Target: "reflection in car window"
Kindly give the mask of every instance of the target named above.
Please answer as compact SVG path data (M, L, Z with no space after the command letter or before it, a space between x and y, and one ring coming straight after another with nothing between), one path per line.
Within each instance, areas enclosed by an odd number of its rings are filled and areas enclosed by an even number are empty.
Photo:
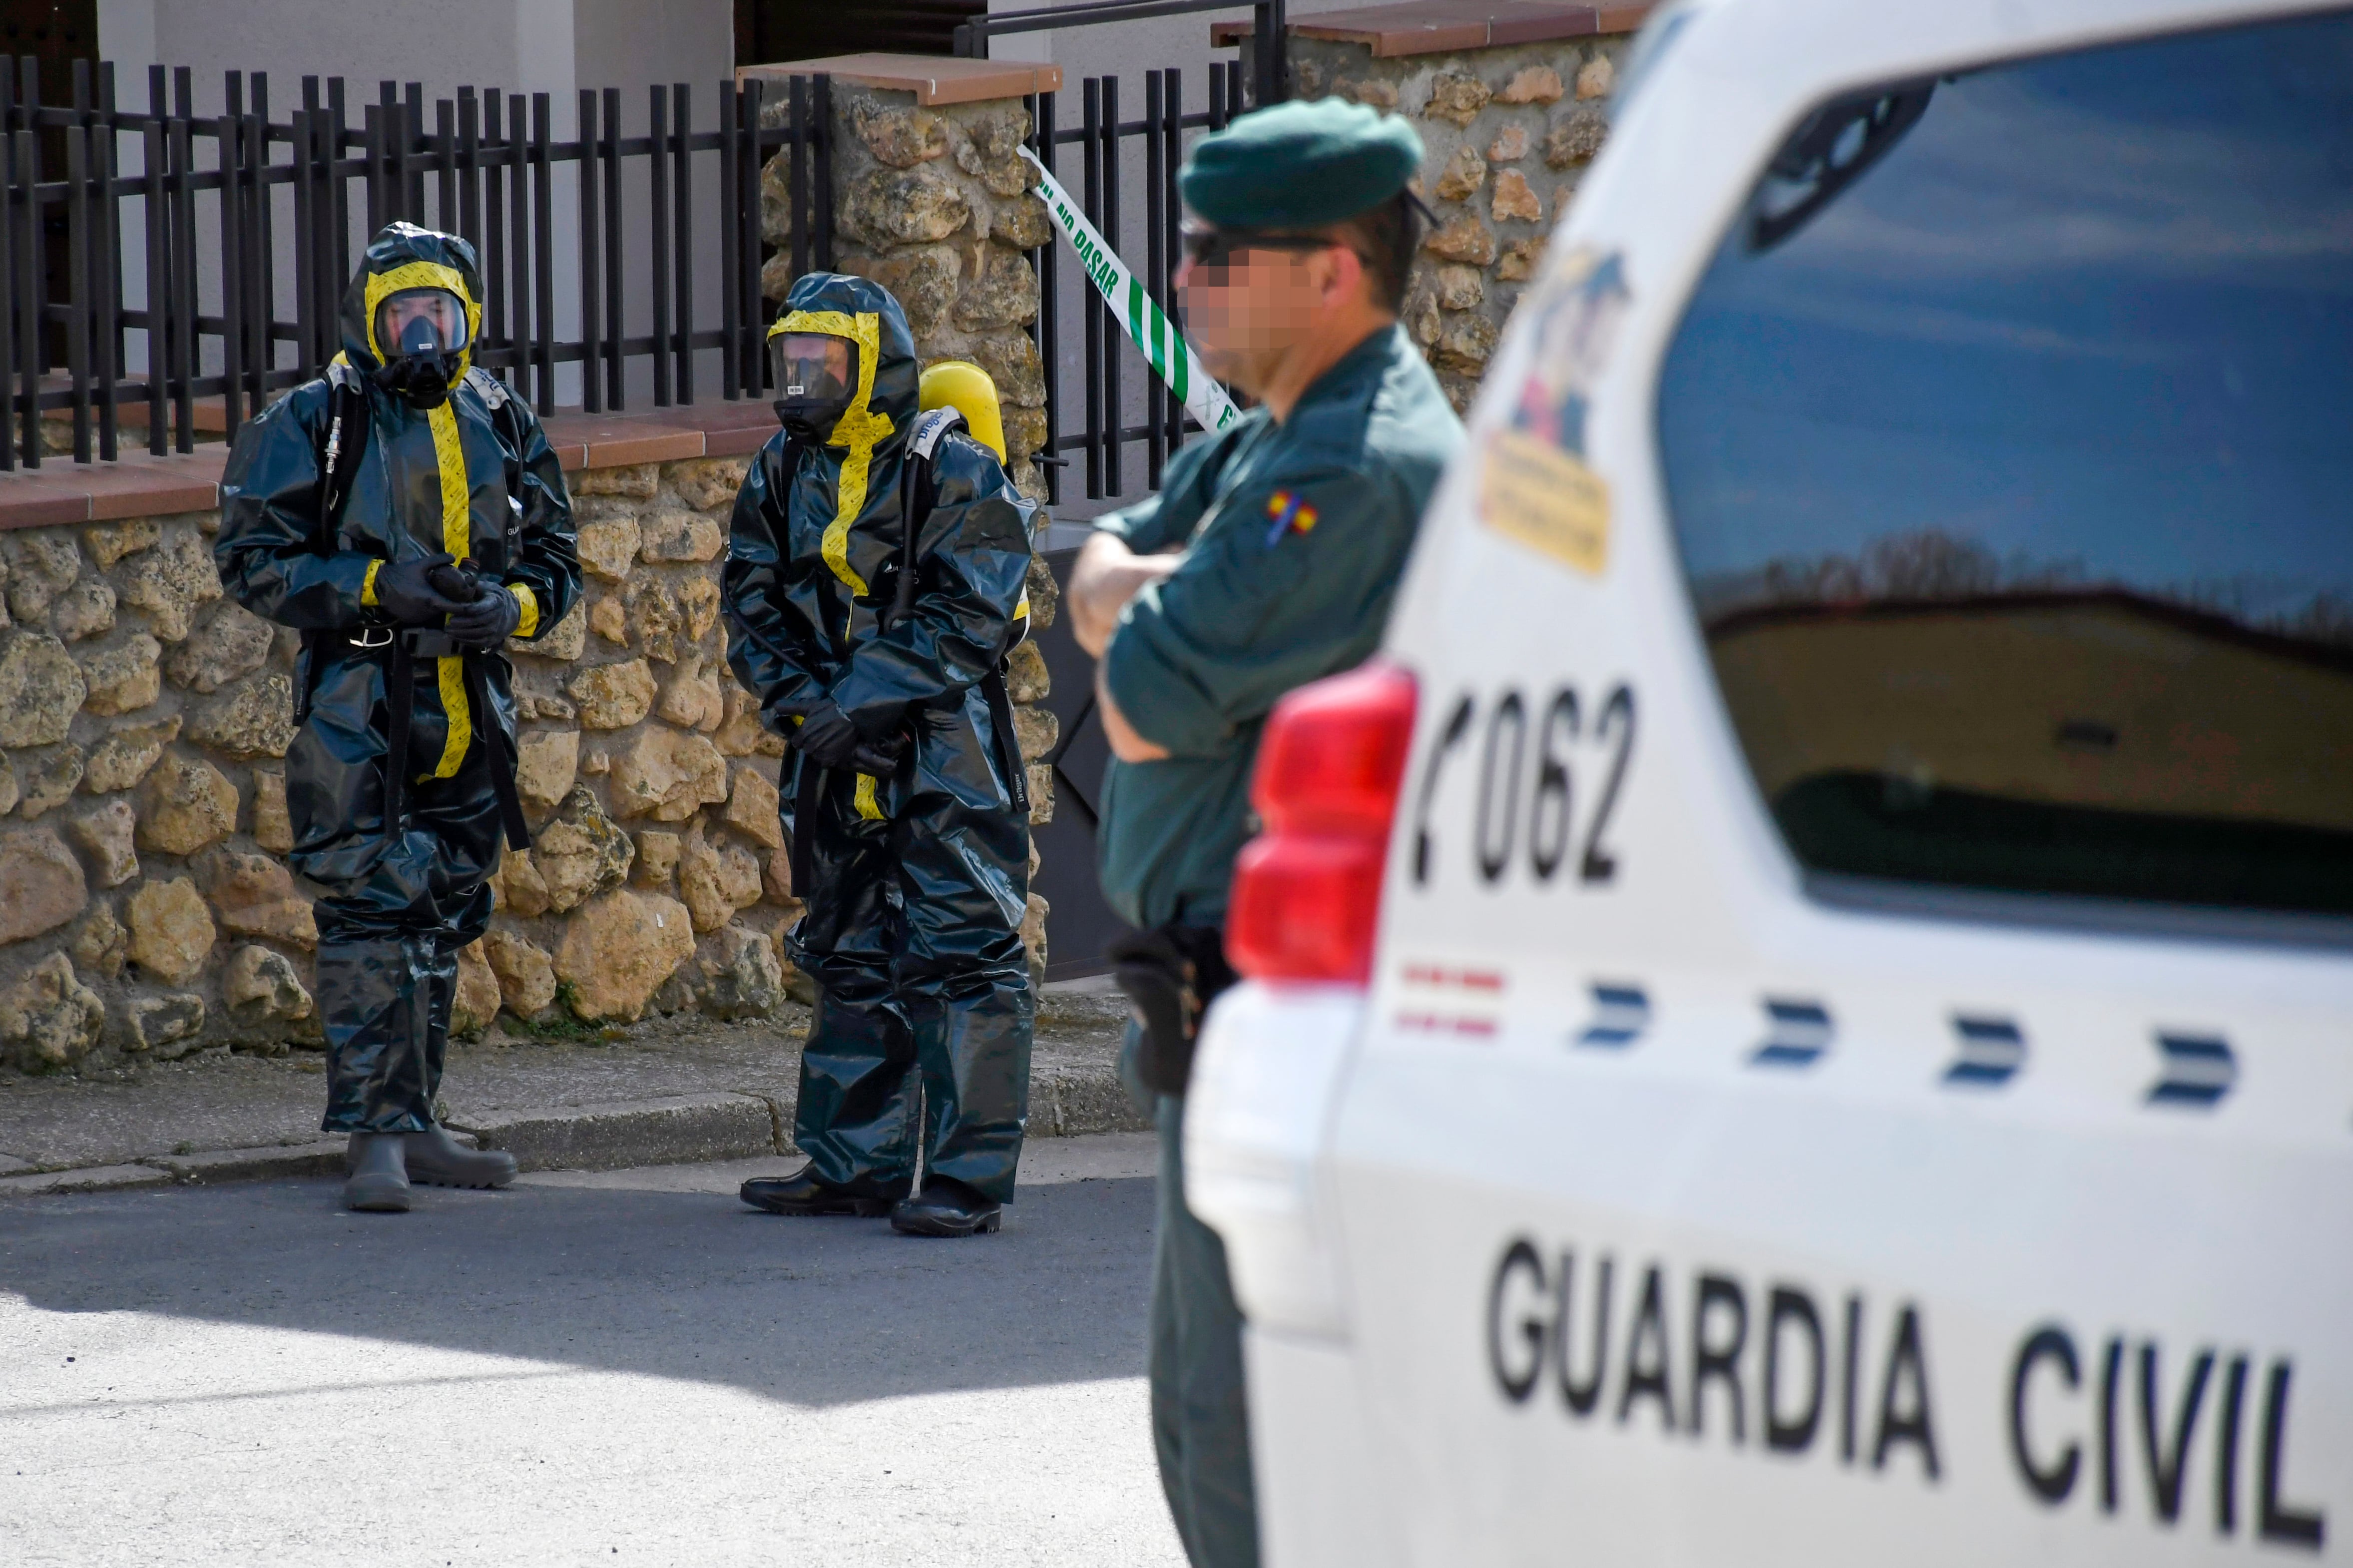
M1928 83L1891 84L1875 116L1832 105L1800 128L1704 276L1663 366L1659 413L1665 476L1682 557L1724 697L1759 786L1795 855L1811 870L1976 888L2353 915L2353 14L2337 13L2010 63ZM1857 146L1873 124L1894 128L1827 183L1805 144L1842 114Z

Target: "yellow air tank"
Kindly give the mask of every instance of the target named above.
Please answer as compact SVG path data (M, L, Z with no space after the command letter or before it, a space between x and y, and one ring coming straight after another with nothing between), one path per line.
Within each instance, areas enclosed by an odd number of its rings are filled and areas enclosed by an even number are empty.
M934 363L922 372L920 385L920 408L924 411L952 406L963 415L968 434L994 453L1001 463L1008 459L998 395L989 374L976 363L959 360L945 360Z

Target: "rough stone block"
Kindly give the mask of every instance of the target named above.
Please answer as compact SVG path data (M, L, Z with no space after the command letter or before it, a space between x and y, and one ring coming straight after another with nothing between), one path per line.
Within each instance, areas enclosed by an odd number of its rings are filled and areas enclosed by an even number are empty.
M679 657L683 616L669 584L657 577L633 582L624 595L631 631L640 651L649 658L664 663L675 662Z
M316 948L318 937L311 900L298 891L287 868L273 858L214 847L196 858L194 865L224 929L236 935L269 938L309 950Z
M16 831L0 837L0 945L25 940L65 924L88 906L88 889L80 862L54 833L45 830Z
M638 723L648 715L657 694L656 683L645 659L638 658L614 664L588 668L576 673L567 688L578 709L581 727L591 730L617 730Z
M607 581L617 582L626 579L638 553L642 542L639 525L634 517L624 517L582 524L577 531L576 549L581 566L588 575Z
M572 986L572 1010L584 1020L612 1018L626 1021L639 1017L655 992L692 952L694 944L690 913L682 902L664 896L617 889L589 900L567 922L555 960L556 974Z
M140 868L134 847L135 817L129 801L117 799L84 813L73 822L69 830L90 856L96 886L104 889L117 887L138 876Z
M683 837L677 833L657 829L644 829L636 834L637 857L632 879L638 886L666 891L670 886L682 855Z
M1507 84L1496 92L1494 101L1505 104L1548 104L1558 100L1564 94L1564 87L1558 72L1551 67L1532 65L1517 70Z
M479 940L461 949L458 956L458 975L452 1007L451 1033L465 1039L479 1036L495 1018L502 1004L502 987L484 949L484 943Z
M626 879L635 851L628 838L606 814L587 786L575 786L563 805L561 816L541 831L530 854L529 866L541 883L547 909L562 914L593 895L619 886ZM519 900L515 912L523 913Z
M1424 248L1442 259L1483 267L1493 263L1497 253L1497 240L1492 229L1475 215L1463 212L1431 232L1424 240Z
M62 530L38 529L14 533L0 540L0 559L6 564L5 593L8 608L17 621L33 622L46 614L52 601L76 581L80 570L80 557L72 537Z
M246 677L198 705L188 721L187 733L190 740L240 760L284 757L295 738L291 679L288 674L275 670Z
M641 522L640 559L648 563L699 563L715 559L726 542L718 523L691 511L666 510L654 512Z
M56 743L65 741L73 717L89 693L83 671L56 637L32 630L10 629L0 632L0 748L11 749Z
M517 789L524 803L541 811L552 811L566 797L575 784L580 736L576 730L533 731L521 737L518 747Z
M88 711L103 716L118 715L148 706L160 695L159 659L163 647L154 637L138 633L118 646L92 652L79 661L86 691L83 706Z
M83 543L100 571L110 570L120 561L140 551L153 547L161 539L161 526L157 520L147 518L93 525L83 530Z
M285 778L282 773L257 768L253 774L255 792L252 833L257 844L272 853L282 854L291 850L295 842L287 805Z
M79 982L70 961L62 953L52 953L38 963L14 985L0 993L0 1055L20 1069L37 1072L70 1065L100 1041L106 1011L98 995Z
M81 786L91 794L112 794L136 786L161 756L165 746L180 733L184 722L177 714L160 721L117 728L107 734L90 753Z
M174 1046L195 1040L200 1034L206 1018L206 1005L201 994L183 994L135 998L124 1006L122 1048L127 1051L156 1054L164 1060L181 1053L171 1050Z
M1435 195L1446 200L1461 200L1472 195L1485 184L1488 172L1486 163L1472 147L1465 145L1456 148L1433 184Z
M164 674L176 685L207 696L230 681L260 668L267 659L274 639L273 626L233 602L225 602L164 660Z
M650 463L589 469L570 479L571 493L577 498L613 497L637 500L652 500L657 494L659 479L659 464Z
M239 796L234 785L207 762L167 752L147 775L139 791L138 847L177 856L188 856L235 831Z
M927 164L912 170L876 169L852 181L840 199L839 228L849 237L873 246L920 244L942 240L965 226L971 217L970 201L958 185Z
M120 573L117 582L120 602L146 611L155 637L175 644L188 636L197 606L221 597L222 590L207 547L196 529L181 523L164 530L164 537L153 550L142 553Z
M781 847L784 842L778 787L758 768L742 765L733 771L733 784L723 817L726 824L771 850Z
M648 815L665 822L685 822L701 805L719 804L727 798L729 787L725 760L709 739L694 734L650 726L616 760L609 787L615 813L621 819Z
M1600 150L1609 131L1605 111L1592 105L1580 105L1556 119L1546 134L1545 158L1548 167L1562 169L1588 162Z
M723 720L724 703L719 679L702 668L700 657L690 648L681 658L670 680L664 688L655 711L659 718L682 728L704 731L715 731Z
M1531 137L1525 127L1514 124L1503 127L1490 143L1486 156L1491 163L1510 163L1525 158L1532 148Z
M1615 68L1609 56L1598 50L1577 72L1575 82L1575 95L1580 100L1606 99L1613 92L1615 84Z
M272 950L254 944L237 949L225 967L221 982L223 997L232 1019L249 1027L297 1022L311 1016L313 1003L289 958Z
M202 970L216 938L216 925L193 880L184 877L143 882L129 899L130 960L146 972L167 982L183 982Z
M1513 282L1525 281L1534 277L1540 267L1546 243L1542 237L1514 239L1504 246L1495 269L1495 277L1499 281Z
M115 623L116 596L113 589L102 582L89 579L71 585L58 598L51 609L51 625L59 637L68 643L81 640L110 631Z
M502 927L491 930L483 940L483 949L497 979L504 1006L521 1018L534 1017L554 1003L556 983L551 955L521 933Z
M70 744L37 749L19 754L17 815L29 821L66 803L85 777L84 755L79 747Z
M1522 174L1516 170L1505 170L1497 176L1491 204L1492 215L1496 221L1540 221L1544 216L1541 200Z
M1421 113L1424 118L1447 121L1466 128L1493 96L1490 89L1474 76L1451 71L1434 74Z
M685 505L701 512L732 505L747 472L747 460L740 458L688 459L670 465L667 474L671 486Z

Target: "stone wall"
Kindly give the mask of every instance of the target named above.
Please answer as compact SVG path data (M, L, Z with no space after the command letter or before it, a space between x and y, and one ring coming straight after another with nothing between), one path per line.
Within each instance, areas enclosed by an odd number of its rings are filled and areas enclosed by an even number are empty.
M100 1070L219 1045L269 1054L322 1044L314 996L312 889L290 875L284 759L290 742L294 637L225 600L209 552L217 512L0 533L0 1068ZM745 459L706 458L581 471L572 477L586 587L583 602L542 642L512 645L520 725L520 781L534 846L501 865L492 931L461 960L459 1029L480 1029L501 1009L541 1028L691 1008L734 1019L769 1012L793 983L776 939L797 914L777 814L778 739L726 669L717 582L727 517ZM1017 703L1044 696L1044 666L1030 647L1013 674ZM1021 725L1025 753L1039 754L1052 734L1028 708ZM1043 623L1055 612L1051 579L1033 572L1033 613ZM1043 906L1034 899L1025 933L1043 971ZM1051 808L1036 767L1037 820Z
M1019 99L921 107L914 93L838 78L833 88L836 268L882 283L903 305L922 361L968 359L989 373L1000 395L1010 470L1026 493L1042 500L1045 488L1029 458L1047 440L1044 370L1029 329L1039 312L1039 283L1025 252L1057 241L1044 204L1029 188L1029 166L1017 151L1031 126ZM778 153L763 171L763 229L770 244L782 247L763 270L763 292L774 310L791 285L789 152Z
M1402 314L1409 331L1425 352L1459 411L1466 409L1524 284L1535 274L1549 232L1606 136L1608 106L1632 34L1381 58L1366 43L1293 37L1289 42L1293 90L1301 98L1337 97L1412 117L1428 150L1419 188L1440 222L1426 239Z

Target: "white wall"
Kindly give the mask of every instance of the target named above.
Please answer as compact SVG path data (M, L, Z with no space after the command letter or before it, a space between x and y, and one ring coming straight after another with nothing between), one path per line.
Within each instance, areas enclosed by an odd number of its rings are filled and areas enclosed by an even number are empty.
M302 76L343 76L351 121L356 129L384 80L420 84L427 107L461 86L551 95L552 133L558 141L576 135L578 89L620 89L624 135L646 133L649 84L689 82L697 130L714 125L718 87L733 68L732 0L404 0L397 5L335 4L316 0L100 0L99 52L116 64L118 101L127 108L145 107L149 64L191 68L196 112L216 113L224 106L226 71L266 72L271 117L281 121L300 102ZM624 164L624 210L636 220L626 231L627 331L651 330L642 159ZM696 268L697 310L717 321L716 167L697 178L696 208L712 244ZM579 278L576 247L560 242L554 261L554 319L559 336L578 336ZM290 188L278 197L280 319L294 313L289 244L293 214ZM578 194L568 171L559 172L552 192L557 234L573 233ZM203 299L216 300L218 272L216 229L199 234ZM143 255L126 228L127 302L144 303ZM630 406L650 402L650 368L631 367ZM579 403L577 368L558 367L557 402ZM715 350L697 370L701 395L716 395L718 372ZM136 142L125 139L122 165L127 173L141 167Z

